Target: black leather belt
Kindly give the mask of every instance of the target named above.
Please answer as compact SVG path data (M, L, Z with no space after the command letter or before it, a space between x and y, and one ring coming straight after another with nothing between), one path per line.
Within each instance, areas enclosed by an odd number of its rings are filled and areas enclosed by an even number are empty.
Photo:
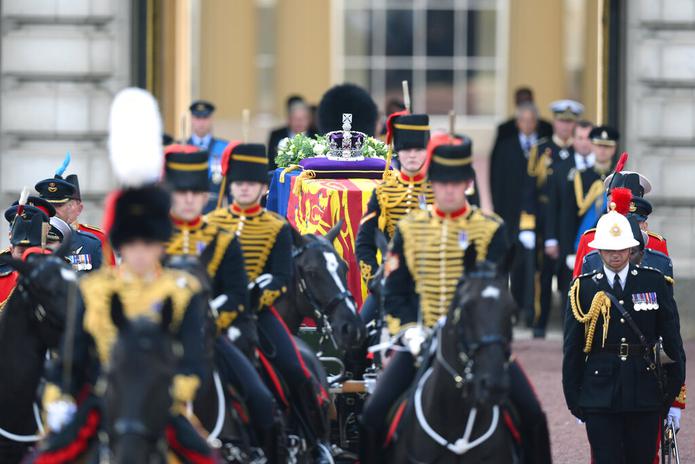
M621 359L625 360L628 356L633 355L642 355L644 347L640 344L636 344L622 343L620 344L607 344L603 347L598 346L591 352L605 353L605 352L618 355Z

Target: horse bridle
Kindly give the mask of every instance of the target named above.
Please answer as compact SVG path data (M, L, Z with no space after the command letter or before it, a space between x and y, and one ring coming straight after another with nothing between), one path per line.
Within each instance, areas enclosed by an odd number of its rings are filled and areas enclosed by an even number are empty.
M492 334L484 335L473 343L467 343L464 334L460 333L461 337L457 337L456 348L460 359L463 364L463 374L457 371L444 356L441 350L441 341L437 344L436 353L436 358L453 379L457 389L460 389L473 380L473 375L474 359L477 352L486 347L494 345L502 345L503 347L507 345L507 340L500 334ZM481 272L473 273L472 277L489 277L487 270ZM465 301L457 308L462 314L465 306ZM454 328L459 332L456 322Z
M43 305L32 297L31 282L38 278L39 273L45 263L41 263L31 270L28 276L20 276L17 282L16 289L23 300L29 304L32 309L31 313L35 321L40 324L46 323L53 329L61 331L65 322L45 309Z
M354 302L354 298L351 292L346 288L346 290L338 293L329 301L322 305L311 290L301 269L295 262L294 269L298 277L298 287L299 291L306 299L310 305L320 334L319 344L322 345L324 341L329 340L335 349L338 350L338 345L335 339L332 327L328 315L333 313L337 306L341 303L349 299ZM293 250L292 256L294 260L309 249L319 249L336 253L330 246L322 242L320 237L313 237L315 239Z

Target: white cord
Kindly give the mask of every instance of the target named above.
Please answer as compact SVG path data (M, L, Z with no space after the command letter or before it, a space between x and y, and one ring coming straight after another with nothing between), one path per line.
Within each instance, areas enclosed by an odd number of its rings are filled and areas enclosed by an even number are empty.
M39 432L39 433L42 437L45 433L38 406L36 403L33 403L33 410L35 419Z
M207 439L207 443L212 443L218 439L218 436L221 432L224 424L225 414L225 400L224 393L221 381L218 372L214 370L213 376L215 387L218 398L218 416L213 431L209 435Z
M431 439L441 446L445 447L453 453L458 455L462 455L474 448L480 445L490 438L495 431L497 427L499 419L499 405L493 405L493 415L490 427L483 435L471 442L469 441L473 428L477 412L475 407L470 410L463 437L452 443L439 434L428 424L422 409L422 391L427 380L432 372L431 366L421 378L417 386L415 393L415 407L416 417L421 427Z
M25 443L36 442L42 439L42 435L17 435L0 428L0 436L1 436L11 441Z

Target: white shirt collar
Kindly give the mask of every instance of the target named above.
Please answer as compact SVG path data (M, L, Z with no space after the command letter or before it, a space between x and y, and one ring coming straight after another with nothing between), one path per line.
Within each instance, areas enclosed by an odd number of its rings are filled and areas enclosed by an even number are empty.
M196 135L197 134L192 134L191 138L192 138L193 143L197 146L203 146L207 147L211 140L212 136L209 132L208 134L201 138Z
M624 289L626 284L626 280L628 275L629 269L629 264L627 264L622 270L617 273L620 279L620 283L622 288ZM612 288L616 273L610 269L604 264L603 268L609 284Z
M595 155L593 152L585 156L583 156L575 152L574 157L575 161L575 165L578 170L584 170L593 167L595 163Z

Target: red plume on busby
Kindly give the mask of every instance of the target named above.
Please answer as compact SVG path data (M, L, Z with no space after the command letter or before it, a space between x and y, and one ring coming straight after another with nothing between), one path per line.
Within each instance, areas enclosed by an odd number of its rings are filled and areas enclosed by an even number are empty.
M407 115L411 113L406 109L401 111L395 112L388 116L386 123L386 145L390 145L393 140L394 131L393 128L394 121L397 117Z
M632 193L630 189L622 187L615 187L611 192L611 200L610 209L615 211L625 216L629 213L630 209L630 205L632 200Z
M627 161L629 156L627 152L623 152L620 157L618 161L614 170L615 173L621 172L623 169Z

